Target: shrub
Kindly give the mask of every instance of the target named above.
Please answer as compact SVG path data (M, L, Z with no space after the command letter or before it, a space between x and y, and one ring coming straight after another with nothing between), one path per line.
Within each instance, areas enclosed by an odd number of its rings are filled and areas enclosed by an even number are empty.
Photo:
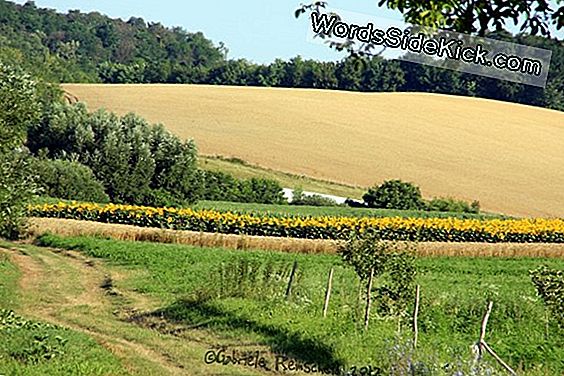
M286 202L283 193L281 185L277 182L273 180L258 178L253 178L246 180L240 180L235 178L231 175L220 171L201 171L202 179L202 186L200 199L214 201L223 201L270 204L281 204Z
M287 203L283 193L283 188L277 181L263 178L253 178L245 180L240 180L238 184L239 194L239 202L270 204L282 204Z
M309 195L305 195L301 189L295 189L293 192L293 197L290 203L292 205L317 206L339 206L339 204L333 199L322 196L315 194Z
M109 202L109 197L105 192L102 184L96 180L92 171L87 167L77 162L64 160L34 159L33 166L37 174L37 185L42 191L41 193L50 197L62 199L104 203Z
M564 328L564 271L550 269L544 265L535 270L530 271L531 279L537 290L537 294L541 297L545 304L551 311L555 319L562 328Z
M238 182L232 175L219 171L213 171L201 170L202 178L202 192L200 198L205 200L216 201L239 201L241 196L239 190Z
M142 200L144 203L144 205L156 207L183 207L188 205L189 203L183 200L172 193L164 189L150 189L145 192Z
M434 198L426 203L426 210L431 211L451 212L464 213L471 213L478 214L480 211L480 206L478 201L474 201L470 204L462 200L458 200L453 198Z
M419 188L413 184L408 182L404 182L400 180L388 180L379 186L375 186L369 189L367 193L362 197L369 207L378 208L408 210L419 210L424 208L424 202Z

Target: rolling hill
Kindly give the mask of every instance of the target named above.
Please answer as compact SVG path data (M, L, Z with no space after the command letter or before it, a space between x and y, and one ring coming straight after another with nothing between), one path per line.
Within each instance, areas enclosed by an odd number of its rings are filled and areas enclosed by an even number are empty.
M359 93L323 90L192 85L127 85L65 84L64 89L88 105L89 109L105 108L121 114L133 111L153 122L161 122L180 137L195 139L201 154L234 157L271 169L353 185L367 186L397 177L418 184L425 196L449 196L469 200L479 200L484 210L513 215L536 216L564 216L564 113L540 108L490 100L434 94L412 93Z

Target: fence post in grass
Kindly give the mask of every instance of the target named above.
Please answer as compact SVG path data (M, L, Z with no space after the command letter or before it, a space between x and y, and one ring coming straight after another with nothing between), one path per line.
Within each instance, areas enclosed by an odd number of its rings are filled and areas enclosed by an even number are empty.
M327 285L325 297L323 311L323 317L325 318L327 314L328 306L330 298L332 286L332 282L334 270L332 266L329 273Z
M493 301L490 301L487 308L486 312L482 321L480 336L478 343L478 347L477 362L482 358L484 349L490 354L508 373L512 375L516 375L516 372L499 357L489 346L485 341L485 334L488 320L492 310L493 305Z
M371 304L371 292L374 273L374 268L371 268L367 286L366 297L367 302L366 303L365 317L364 324L365 330L368 329L369 319Z
M483 345L486 331L487 323L493 307L493 301L490 301L487 308L486 312L483 318L481 326L480 337L478 343L478 360L482 359L483 353L483 349L484 351Z
M418 318L420 299L420 287L418 284L416 287L416 294L415 307L413 320L414 334L414 341L413 346L414 350L417 346L418 336Z
M297 265L297 260L295 260L293 265L289 279L287 288L286 293L286 299L288 299L291 293L291 290L294 279L298 264Z

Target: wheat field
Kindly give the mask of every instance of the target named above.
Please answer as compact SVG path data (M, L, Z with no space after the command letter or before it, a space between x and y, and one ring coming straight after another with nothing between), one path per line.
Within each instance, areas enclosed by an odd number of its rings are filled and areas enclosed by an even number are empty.
M535 107L490 100L435 94L413 93L360 93L307 89L263 88L198 85L135 85L67 84L62 87L71 95L85 102L91 111L102 107L118 113L136 112L152 122L160 122L181 138L194 138L201 154L236 157L267 168L354 185L369 186L387 179L398 178L416 183L426 197L449 196L469 200L479 200L484 210L512 215L535 216L564 216L564 113Z

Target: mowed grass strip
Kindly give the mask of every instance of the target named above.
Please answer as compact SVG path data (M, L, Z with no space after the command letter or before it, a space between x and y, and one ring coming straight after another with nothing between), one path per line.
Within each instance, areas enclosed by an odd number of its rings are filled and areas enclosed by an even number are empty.
M135 316L140 325L154 317L162 318L161 327L166 330L166 321L188 334L192 328L204 329L231 340L232 346L252 351L253 347L267 346L277 353L284 353L302 361L349 366L371 365L385 368L405 362L406 357L442 368L445 364L468 366L472 355L470 347L478 339L482 317L488 301L494 301L494 308L488 324L486 339L499 355L522 375L555 375L564 372L564 334L550 318L534 289L527 272L542 264L556 268L561 267L561 262L552 260L495 258L419 258L417 283L421 285L422 301L419 318L419 347L414 358L403 344L412 336L408 318L398 327L398 320L373 317L368 330L363 329L363 304L359 297L359 286L354 270L342 264L337 255L304 255L259 251L242 252L234 250L118 241L84 237L68 238L49 235L38 239L39 245L80 251L89 257L103 258L113 264L140 270L144 272L117 285L117 290L129 289L170 302L161 308ZM328 271L335 268L332 294L327 318L321 317ZM290 271L295 260L298 266L290 297L286 300L285 293Z
M88 104L91 110L105 108L121 114L133 111L153 122L161 122L179 137L195 139L201 154L237 157L262 167L363 187L394 178L410 181L420 186L426 197L451 196L469 201L478 199L485 210L509 215L538 216L564 216L564 128L564 112L490 100L435 94L411 93L357 93L325 90L210 86L204 85L87 85L69 84L62 87Z
M31 236L39 236L45 233L74 237L79 236L99 236L117 240L153 242L158 243L169 243L209 247L218 247L241 250L266 250L293 253L316 254L336 254L339 242L331 240L320 240L253 236L185 231L161 229L67 219L47 218L31 218L30 232ZM426 242L417 244L417 253L421 256L453 256L476 257L527 257L550 258L564 258L564 244L532 243L460 243Z

